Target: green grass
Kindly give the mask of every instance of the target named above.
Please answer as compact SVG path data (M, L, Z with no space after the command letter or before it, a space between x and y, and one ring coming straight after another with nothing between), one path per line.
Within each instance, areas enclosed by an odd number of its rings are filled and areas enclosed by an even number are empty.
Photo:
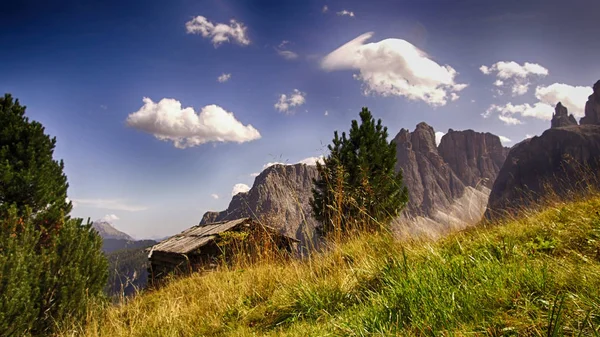
M144 293L126 303L96 310L82 326L66 331L63 335L110 336L454 336L564 336L599 336L600 325L600 196L592 196L580 201L560 204L501 223L482 225L435 242L399 242L384 234L358 236L306 261L257 264L243 269L223 269L216 272L175 280L160 290Z

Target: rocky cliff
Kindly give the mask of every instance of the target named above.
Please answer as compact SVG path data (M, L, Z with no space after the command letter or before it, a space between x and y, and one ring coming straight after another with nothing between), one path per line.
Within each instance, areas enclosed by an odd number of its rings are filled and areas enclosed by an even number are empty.
M439 154L463 183L468 186L475 187L482 185L486 187L491 188L498 173L505 160L507 152L501 143L499 137L490 133L480 133L472 130L456 131L450 129L442 138L438 148Z
M558 102L555 108L555 112L553 115L551 122L551 128L562 127L574 125L578 125L577 121L573 115L569 115L567 108L563 106L561 102Z
M130 241L136 241L132 237L125 233L120 231L115 228L107 221L101 219L93 222L91 227L98 232L100 236L104 239L114 239Z
M590 184L599 185L597 175L600 157L600 126L592 125L581 125L547 129L541 136L527 139L516 145L510 151L505 163L501 169L491 191L486 212L486 217L494 217L516 212L522 207L539 201L548 191L561 196L574 192L581 188L587 188Z
M238 194L233 197L227 209L220 212L209 212L205 213L200 223L202 224L244 217L251 217L263 220L278 228L285 234L298 239L305 244L312 242L316 220L311 216L312 212L309 201L312 196L313 179L318 176L316 166L310 166L305 164L285 165L276 164L267 168L257 176L251 189L247 192Z

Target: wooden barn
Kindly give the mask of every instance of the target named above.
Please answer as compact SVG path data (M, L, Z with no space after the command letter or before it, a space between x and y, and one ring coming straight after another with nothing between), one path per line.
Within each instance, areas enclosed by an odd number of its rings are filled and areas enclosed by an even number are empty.
M176 235L162 241L150 248L148 257L150 262L149 273L150 282L154 283L171 272L181 273L214 268L218 263L229 262L239 253L243 253L245 257L257 259L270 253L278 254L283 252L292 253L297 249L298 240L281 234L274 228L261 224L250 218L243 218L234 220L194 226Z

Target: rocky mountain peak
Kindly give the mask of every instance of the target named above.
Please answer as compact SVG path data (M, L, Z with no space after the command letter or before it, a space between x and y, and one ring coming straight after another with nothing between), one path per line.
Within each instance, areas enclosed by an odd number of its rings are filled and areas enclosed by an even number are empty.
M105 220L101 219L92 222L92 228L98 232L100 236L104 239L117 239L121 240L136 241L132 237L125 233L118 230L112 226L112 224Z
M567 108L563 106L561 102L558 102L555 108L555 112L553 115L551 122L551 128L562 127L573 125L577 125L577 121L573 115L569 115Z

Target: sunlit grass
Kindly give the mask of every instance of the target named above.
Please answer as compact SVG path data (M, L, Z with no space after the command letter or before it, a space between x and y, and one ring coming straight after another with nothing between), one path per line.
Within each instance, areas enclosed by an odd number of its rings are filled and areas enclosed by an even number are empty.
M594 336L600 325L600 196L594 195L569 203L555 203L538 212L527 212L501 223L486 224L452 235L440 241L399 242L387 234L362 234L354 237L306 260L271 261L238 268L222 268L217 271L174 280L159 290L143 293L121 305L96 310L80 327L65 331L63 335L114 336L289 336L479 335L500 336L520 335L539 336L568 335Z

